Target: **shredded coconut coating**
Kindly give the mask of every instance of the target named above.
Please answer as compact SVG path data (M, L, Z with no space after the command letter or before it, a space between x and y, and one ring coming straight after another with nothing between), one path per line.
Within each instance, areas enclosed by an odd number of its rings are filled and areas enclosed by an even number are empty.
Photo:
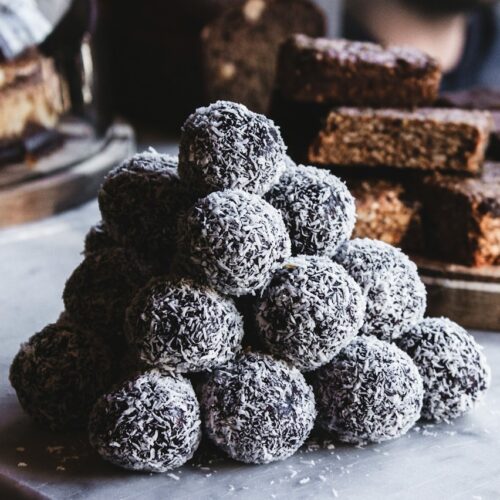
M422 417L428 420L448 422L471 410L479 399L480 400L490 385L491 373L481 347L475 341L473 337L460 326L446 318L425 318L405 332L397 342L398 346L410 355L417 366L422 377L425 391L423 404Z
M180 142L179 165L179 173L186 184L203 194L226 189L238 189L257 194L263 194L278 180L285 167L285 157L286 149L278 128L273 121L262 115L253 112L243 105L227 101L218 101L206 107L198 108L184 123Z
M400 337L404 329L409 327L422 319L426 308L426 290L418 275L416 265L404 254L398 249L386 243L366 238L359 238L348 241L340 247L339 252L334 256L334 260L341 264L360 286L365 296L367 305L365 319L360 333L374 335L383 340L391 340Z
M221 295L209 287L195 284L187 280L175 282L160 278L147 285L135 298L127 311L126 332L129 341L137 352L139 359L148 366L157 368L162 371L174 370L178 372L197 372L211 369L233 358L240 349L243 336L243 321L232 299Z
M279 182L266 194L265 199L280 211L289 232L292 243L292 250L294 254L319 255L332 255L343 242L350 238L355 225L356 216L355 211L355 200L343 182L328 171L309 166L300 165L296 167L289 166L281 177Z
M321 427L336 434L340 440L349 443L380 442L398 437L406 433L420 417L424 390L422 380L415 365L408 355L393 345L370 336L359 336L346 347L328 364L320 368L314 375L313 385L315 390L318 410L318 422Z
M168 262L175 251L177 220L180 214L186 211L196 199L181 182L177 172L177 158L171 155L159 154L151 150L132 156L108 174L99 192L99 206L104 220L111 237L125 246L129 246L149 258Z
M327 257L300 256L286 260L274 274L270 284L264 291L263 296L257 303L257 322L260 333L268 350L274 355L287 361L302 371L310 371L327 363L356 336L363 323L366 303L360 288L341 266L333 262Z
M249 352L241 355L234 360L216 369L202 387L200 400L205 429L210 439L233 459L248 463L266 463L285 459L294 454L308 436L313 426L316 415L314 395L312 390L298 370L268 355Z
M269 281L273 272L282 260L290 256L290 240L280 213L257 195L235 190L227 190L220 192L215 192L200 200L192 207L184 220L180 222L180 231L182 231L180 247L185 249L189 264L200 272L210 286L224 294L239 296L247 294L253 294L264 287Z
M86 329L89 328L107 337L123 331L123 327L125 316L125 310L134 296L150 279L153 271L136 259L134 255L121 248L113 248L89 254L74 271L66 283L63 295L65 307L72 320Z
M12 363L10 370L10 381L17 394L21 406L33 419L42 425L56 431L79 429L86 426L89 413L97 398L109 388L111 376L111 355L102 340L95 335L62 325L50 324L30 338L27 342L22 344Z
M117 247L118 245L113 239L110 235L108 229L103 221L99 221L99 222L91 227L85 237L84 244L84 255L86 256L92 253L97 252L111 248Z
M201 436L201 424L199 414L199 406L191 383L180 375L162 375L154 370L132 378L111 392L101 397L94 406L89 421L89 442L104 459L118 466L131 470L150 472L165 472L181 466L192 457L200 442Z

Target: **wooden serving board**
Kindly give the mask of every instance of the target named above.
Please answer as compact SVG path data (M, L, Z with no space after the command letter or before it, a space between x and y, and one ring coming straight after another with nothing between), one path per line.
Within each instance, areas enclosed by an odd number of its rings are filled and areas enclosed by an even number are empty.
M124 159L135 151L135 136L132 128L125 124L113 124L104 138L94 138L84 132L78 140L74 139L66 142L62 147L47 157L40 160L34 168L24 165L11 166L8 171L0 172L0 176L4 182L0 183L0 228L46 217L76 206L96 196L99 187L106 173Z
M484 330L500 330L500 266L491 266L475 268L435 261L413 256L412 260L416 262L422 279L426 286L428 294L427 316L446 316L463 326L469 328Z

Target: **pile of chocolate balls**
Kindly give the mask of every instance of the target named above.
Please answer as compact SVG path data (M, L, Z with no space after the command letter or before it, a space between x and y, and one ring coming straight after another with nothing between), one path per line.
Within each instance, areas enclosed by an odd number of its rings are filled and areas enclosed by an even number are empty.
M102 220L86 236L84 259L69 278L63 294L65 310L61 317L22 345L11 366L10 379L24 410L42 425L54 430L88 428L90 443L104 459L127 469L164 473L192 459L203 434L234 460L257 464L286 459L298 450L316 426L347 443L378 442L402 436L420 419L449 422L470 410L486 391L491 375L481 349L465 330L446 318L425 318L426 293L415 266L398 248L370 239L350 239L355 222L355 201L342 181L327 171L292 163L278 129L272 121L236 103L219 101L190 115L182 128L179 158L148 151L129 158L109 173L98 194Z

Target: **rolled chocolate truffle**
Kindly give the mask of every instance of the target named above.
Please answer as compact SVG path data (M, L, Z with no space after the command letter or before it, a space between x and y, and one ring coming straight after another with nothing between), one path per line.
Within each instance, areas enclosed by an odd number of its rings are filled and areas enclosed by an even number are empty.
M120 248L115 248L89 254L74 271L66 283L63 295L65 307L72 320L86 329L88 328L99 333L105 337L110 337L123 330L125 311L132 299L138 291L151 277L152 271L134 258L129 252Z
M126 332L129 342L133 345L139 359L148 366L155 367L162 371L174 370L178 372L197 372L211 369L233 358L240 349L243 335L243 321L232 299L221 295L207 286L199 285L187 280L175 282L161 278L147 285L134 299L127 311Z
M366 303L361 290L357 284L340 265L333 262L328 257L300 256L287 259L275 273L269 285L264 291L256 306L257 325L266 347L272 354L289 362L303 372L315 369L329 361L356 336L363 322Z
M87 233L85 237L84 244L84 255L86 256L92 253L97 252L118 246L114 239L110 235L108 230L104 222L101 221L91 227Z
M99 337L61 324L51 324L30 338L28 342L22 344L12 363L10 370L10 381L17 394L21 406L35 421L52 430L68 430L84 428L87 423L89 413L97 398L108 389L112 381L111 365L112 357L107 347Z
M422 377L424 386L424 398L422 416L428 420L448 422L462 415L472 409L477 401L483 396L490 384L491 372L481 348L475 341L473 337L460 326L446 318L425 318L405 332L397 341L397 345L407 353L414 361Z
M318 407L318 423L324 429L335 433L339 440L350 443L379 442L398 437L406 433L420 417L424 390L422 380L415 365L408 355L392 344L367 336L358 336L326 365L314 373L313 383Z
M250 111L244 105L226 101L219 101L206 107L198 108L184 123L180 142L179 165L179 174L186 184L203 194L226 189L239 189L252 193L263 194L278 180L285 167L285 155L286 149L278 129L271 120L262 115Z
M248 463L265 463L285 459L295 453L308 436L313 426L316 415L315 402L312 390L298 370L267 355L248 352L213 371L202 387L200 401L205 428L209 438L233 459Z
M112 238L124 246L132 247L139 254L168 264L175 250L177 223L178 215L191 206L195 199L192 195L182 184L177 173L177 158L169 155L159 154L153 151L148 151L132 156L108 174L99 192L99 205L103 219Z
M215 192L200 200L190 209L185 220L181 221L182 241L180 245L186 252L188 264L196 269L207 282L221 293L238 296L255 293L269 282L272 273L283 259L290 255L290 241L280 213L266 202L256 195L240 191L227 190L220 192Z
M374 335L383 340L391 340L400 337L403 330L416 323L422 319L426 308L426 290L418 275L417 267L404 253L388 244L375 240L364 238L356 238L343 244L333 259L342 265L361 288L366 298L366 313L364 322L360 333Z
M179 467L192 457L198 446L201 438L199 406L191 383L180 375L162 375L154 370L136 376L120 385L111 392L102 396L96 403L92 410L89 421L89 442L104 459L125 469L150 472L163 472Z
M343 182L329 172L309 166L300 165L296 167L289 165L277 184L265 195L265 199L280 212L289 232L292 244L292 250L294 254L320 255L332 255L343 242L350 238L355 224L355 200Z

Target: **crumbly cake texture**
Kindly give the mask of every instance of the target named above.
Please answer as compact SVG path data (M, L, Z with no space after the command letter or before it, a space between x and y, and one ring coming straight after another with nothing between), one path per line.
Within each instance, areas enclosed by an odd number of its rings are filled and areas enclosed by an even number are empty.
M396 109L378 109L341 107L333 110L328 114L323 127L310 145L308 156L310 162L318 165L377 166L408 168L422 170L445 170L476 174L480 172L492 123L490 112L437 108L421 108L411 111Z
M424 390L422 417L428 420L448 422L461 416L472 409L476 403L481 399L490 384L491 378L491 372L481 348L475 341L473 337L460 326L446 318L426 318L406 331L396 344L411 357L418 368L423 380Z
M401 336L404 330L422 319L426 308L426 290L418 275L416 265L403 253L398 249L380 241L363 238L357 238L344 243L333 259L343 266L351 277L358 283L366 298L366 311L361 333L367 335L374 335L380 339L390 341Z
M347 185L356 201L356 223L353 233L354 238L368 238L380 240L391 245L410 251L421 250L423 243L421 212L422 208L422 203L410 196L406 187L403 182L383 179L360 179L352 178L347 180Z
M243 105L226 101L219 101L206 107L199 108L187 119L182 128L179 158L179 173L184 182L202 195L225 189L238 189L262 195L278 180L285 167L285 157L286 149L278 128L272 121L263 115L252 112Z
M441 76L441 71L438 64L433 58L414 48L393 46L383 47L379 44L338 39L311 38L302 34L292 35L282 46L278 57L277 84L284 96L297 101L339 104L357 106L390 107L409 107L431 105L437 97Z
M180 248L185 249L189 264L196 269L210 285L221 293L238 296L255 293L268 283L272 273L282 260L290 256L291 250L290 240L283 220L279 212L268 203L256 195L236 190L227 190L219 192L215 192L200 200L190 209L185 220L180 221L181 242Z
M37 422L43 426L55 431L80 429L86 426L89 413L97 398L109 388L112 374L110 368L112 361L111 353L101 339L95 335L59 324L50 324L30 338L26 343L22 344L10 367L10 381L24 410Z
M277 56L280 44L291 33L305 33L312 36L320 36L325 34L324 15L311 0L239 0L235 2L226 2L227 7L202 29L201 39L203 79L207 101L213 102L219 99L226 99L243 103L255 112L266 113L269 109L269 103L275 82Z
M104 459L125 469L148 472L165 472L182 465L192 457L201 440L201 426L198 402L191 384L188 380L179 375L163 375L153 370L135 377L101 397L93 407L89 421L89 433L90 443Z
M209 287L195 284L187 279L175 282L160 278L147 285L134 299L127 311L126 332L129 341L134 347L140 360L148 366L155 367L161 371L198 372L211 369L233 358L240 349L243 335L243 321L232 299L221 295Z
M285 261L274 274L270 284L264 291L256 306L257 325L267 349L272 354L287 361L301 371L310 371L327 363L356 336L363 323L366 304L361 289L340 265L333 262L328 257L298 256Z
M152 150L137 154L126 160L107 175L99 192L99 205L103 219L112 238L124 245L133 248L150 259L162 262L167 266L175 250L177 223L178 217L192 205L197 198L182 184L177 171L177 158L171 155L159 154Z
M125 311L134 296L151 278L152 270L137 260L134 255L121 248L117 248L89 254L74 271L66 283L63 295L65 307L72 320L86 329L90 328L105 337L110 337L122 331L125 317Z
M113 248L119 246L116 242L110 235L105 223L101 220L90 228L85 237L84 244L84 255L86 256L92 253Z
M321 170L314 167L300 165L296 167L289 166L281 177L278 183L265 195L265 199L280 212L289 232L292 244L292 250L294 254L321 255L332 255L343 242L350 238L354 227L356 218L354 198L342 181L325 170Z
M268 355L249 352L218 368L211 373L202 387L200 401L204 426L208 436L213 442L233 459L248 463L267 463L288 458L302 445L312 429L316 415L314 393L298 370Z
M379 442L395 438L405 434L416 422L420 417L424 392L422 379L415 365L408 355L395 346L372 337L361 336L357 338L346 347L328 364L322 367L314 373L313 383L318 409L318 424L327 431L334 432L342 442L352 443Z
M448 261L469 266L500 265L500 163L485 163L483 174L480 178L465 178L457 176L446 176L438 174L425 178L422 184L423 218L426 244L430 255Z

